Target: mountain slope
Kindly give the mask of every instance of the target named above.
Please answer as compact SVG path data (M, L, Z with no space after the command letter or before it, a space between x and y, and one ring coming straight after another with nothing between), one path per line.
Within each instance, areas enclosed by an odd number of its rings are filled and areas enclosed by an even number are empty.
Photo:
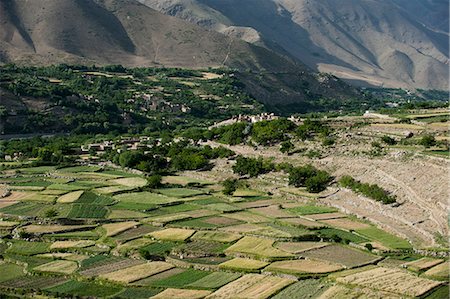
M168 14L182 18L211 29L237 36L233 28L239 28L244 39L262 45L280 53L280 48L302 62L319 71L329 72L355 83L392 87L448 89L448 32L441 32L448 22L448 10L443 8L449 0L344 0L340 1L330 0L316 1L302 0L139 0L145 4Z
M222 34L158 12L133 0L11 0L0 2L0 18L2 22L0 29L0 61L5 62L13 62L21 64L47 64L58 63L81 64L121 64L127 66L156 66L193 68L228 67L240 70L240 75L249 92L263 102L272 106L304 102L318 98L344 98L357 96L356 91L345 84L330 77L324 80L312 73L308 67L288 57Z

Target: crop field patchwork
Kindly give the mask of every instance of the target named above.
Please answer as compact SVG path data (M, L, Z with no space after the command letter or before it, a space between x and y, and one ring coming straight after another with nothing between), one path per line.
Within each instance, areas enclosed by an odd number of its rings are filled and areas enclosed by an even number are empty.
M7 192L9 186L40 190L15 191L0 200L0 257L0 296L18 295L26 298L34 296L96 298L224 298L288 299L305 298L393 298L418 297L426 299L437 299L448 293L448 257L427 257L411 251L412 247L408 242L377 227L367 220L359 220L333 207L319 205L320 202L336 200L328 193L312 194L301 188L287 187L293 192L285 192L288 173L275 178L273 173L240 180L238 190L232 195L224 195L221 180L216 179L217 173L228 173L236 162L218 157L219 167L194 173L190 171L169 173L157 188L146 184L154 179L148 174L137 175L134 171L111 169L103 163L99 167L74 164L70 167L32 167L17 171L11 168L0 172L0 192Z

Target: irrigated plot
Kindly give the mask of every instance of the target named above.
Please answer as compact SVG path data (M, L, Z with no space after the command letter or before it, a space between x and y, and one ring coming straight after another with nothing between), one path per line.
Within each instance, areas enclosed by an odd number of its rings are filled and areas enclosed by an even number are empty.
M72 204L71 208L69 212L66 217L68 218L77 219L101 219L106 217L108 213L109 212L107 208L101 205L83 204Z
M82 264L82 270L84 271L79 272L84 276L93 277L112 272L122 269L126 268L131 267L145 263L146 262L142 260L138 260L119 258L109 258L102 256L98 256L91 259L85 260Z
M43 225L32 224L20 228L27 233L36 234L55 233L68 232L80 230L83 230L95 227L96 226L88 225L78 225L80 226L72 225Z
M336 219L329 219L321 220L321 222L329 226L336 227L341 229L348 230L366 229L372 227L368 224L346 218L338 218Z
M130 177L126 178L120 178L108 181L115 184L122 185L128 187L134 188L143 187L148 184L148 181L146 179L138 177Z
M407 241L375 227L372 227L364 229L356 229L355 231L360 234L368 238L379 242L385 246L394 249L410 249L411 245Z
M7 253L29 256L42 253L47 253L49 250L51 243L37 242L17 241L13 241L12 245L7 251Z
M270 205L272 206L249 209L249 211L257 213L268 217L275 218L283 218L292 217L292 214L291 214L285 210L281 209L278 205Z
M74 248L82 248L92 246L96 243L95 242L90 240L79 240L75 241L57 241L53 243L50 247L51 250L65 249Z
M0 274L1 272L0 279L0 283L13 279L17 279L16 278L25 276L24 269L23 267L16 264L0 262Z
M328 207L311 205L303 205L305 206L300 206L292 208L288 208L287 210L291 213L299 216L306 215L316 214L327 213L332 213L337 211L337 209Z
M222 215L225 217L230 218L249 223L259 223L270 222L272 219L263 216L258 214L252 213L246 211L242 211L242 212L229 213Z
M90 297L105 298L113 295L121 291L123 289L120 287L108 285L106 286L98 284L79 281L72 280L65 283L58 285L54 287L46 288L45 290L59 296L62 294L70 296Z
M54 286L61 284L68 281L68 279L61 277L56 277L52 276L48 277L44 276L43 277L35 276L25 276L6 281L0 284L2 287L20 289L28 289L32 290L48 288Z
M152 232L148 234L150 236L160 240L171 241L184 241L191 237L195 232L195 230L183 229L173 228L170 228L159 231Z
M344 269L342 265L337 264L323 261L315 260L307 259L309 260L300 259L302 260L294 260L274 262L264 269L268 272L289 274L301 276L308 276L309 274L318 275L325 274L337 271Z
M324 247L329 245L331 243L321 242L277 242L276 244L275 242L275 247L279 249L290 253L297 254L308 250L320 248Z
M183 288L188 285L197 281L198 280L203 278L211 273L211 272L202 271L193 269L188 269L180 273L163 279L154 281L150 286L158 287L179 288Z
M425 277L428 277L433 279L444 280L449 280L449 262L447 261L430 269L423 273L424 278Z
M212 293L211 292L206 290L193 290L181 289L169 288L159 293L151 298L158 299L171 299L175 298L184 299L184 298L189 299L199 299L204 298L208 295Z
M224 286L210 295L206 297L207 299L220 298L242 298L263 299L268 298L287 286L295 282L296 280L272 276L268 276L259 274L248 274Z
M39 272L56 273L67 274L71 274L75 272L78 268L78 264L76 262L64 260L57 260L49 263L44 264L34 268L33 270Z
M123 242L141 237L148 234L149 233L159 229L155 227L147 225L141 225L135 228L132 228L114 236L114 239L118 241L119 242Z
M292 254L282 251L273 247L274 242L273 240L253 237L246 236L230 247L226 251L227 253L232 254L240 254L249 255L255 257L274 260L292 257Z
M410 270L419 272L433 267L444 262L444 260L442 259L437 259L426 257L410 262L404 264L403 267L405 267L409 269Z
M300 254L303 256L309 258L317 259L341 264L348 268L351 268L365 265L374 263L382 258L381 257L356 249L351 248L347 246L337 245L331 245L325 247L309 250Z
M130 221L126 222L121 222L105 224L101 227L106 230L106 236L111 237L130 229L137 227L139 224L139 222L133 221Z
M222 212L228 212L226 213L233 212L234 212L242 210L242 209L237 207L230 204L224 203L213 203L215 204L210 204L204 207L206 208Z
M158 189L157 192L166 196L170 197L183 198L195 196L204 194L208 193L206 191L190 189L186 188L167 188L163 189Z
M218 272L212 272L212 273L188 285L187 286L187 287L197 289L216 289L225 285L239 278L241 275L236 273Z
M109 215L108 214L108 219L123 219L121 220L130 219L136 219L148 217L148 214L143 213L141 212L123 209L118 209L112 208Z
M139 265L134 266L108 273L99 275L100 278L106 279L122 283L130 283L153 275L170 269L174 267L174 266L165 262L149 262L151 263L146 263Z
M83 195L84 191L82 190L78 191L74 191L63 195L58 198L57 201L59 203L72 203L76 201Z
M181 201L183 200L179 198L165 196L163 195L150 192L135 192L131 193L127 193L116 195L112 198L124 203L135 204L147 205L151 207L157 205L163 205Z
M210 241L228 243L234 242L240 239L242 236L238 234L229 233L217 231L198 231L193 235L191 239L196 240L196 239Z
M317 221L335 219L346 218L347 216L347 215L337 212L333 212L335 213L326 213L310 214L302 216L304 218L310 220Z
M226 270L230 270L246 272L259 272L259 270L267 266L270 263L266 262L257 260L242 258L235 258L233 259L220 264L219 267L222 269Z
M310 229L318 229L326 227L326 225L322 223L315 221L308 220L303 218L284 218L282 219L278 219L279 222L283 224L291 225L292 226L305 228Z
M378 290L395 293L406 296L418 297L428 292L442 284L442 282L433 281L428 279L420 278L402 270L396 269L379 267L374 269L342 277L338 277L336 281L346 284L356 285L362 287L366 287Z
M317 298L330 287L328 284L318 279L308 279L306 280L302 280L291 285L286 288L272 298L275 299L296 299L313 298Z

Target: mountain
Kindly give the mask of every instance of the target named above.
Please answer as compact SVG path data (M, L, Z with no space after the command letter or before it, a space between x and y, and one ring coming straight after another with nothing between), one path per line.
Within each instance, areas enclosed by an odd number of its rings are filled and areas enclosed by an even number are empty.
M279 53L286 54L318 71L331 73L352 83L373 86L434 89L448 89L449 36L448 27L448 0L323 0L319 1L307 0L138 0L146 5L167 14L175 16L205 27L263 46Z
M0 62L13 62L23 65L32 64L43 65L57 63L80 64L88 65L97 64L121 64L125 66L148 66L197 68L220 67L227 67L240 70L237 74L248 90L252 94L259 100L271 106L296 103L301 103L319 98L345 98L359 96L356 91L334 77L314 74L308 67L286 55L280 55L269 49L245 42L238 38L228 36L170 16L165 15L134 0L9 0L0 2ZM301 104L297 109L302 110Z

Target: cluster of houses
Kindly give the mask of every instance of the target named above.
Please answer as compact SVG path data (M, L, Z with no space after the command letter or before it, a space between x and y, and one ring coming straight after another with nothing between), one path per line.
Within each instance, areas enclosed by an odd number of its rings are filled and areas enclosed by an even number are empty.
M97 152L103 152L107 151L112 150L119 152L129 150L133 150L146 149L151 147L154 145L150 141L154 140L149 137L142 136L137 138L123 138L118 141L113 141L109 140L98 143L93 143L81 146L81 150L80 154L87 154L93 151Z
M136 98L130 99L126 102L130 103L134 103L139 100L140 104L140 109L145 112L150 111L157 111L173 113L189 113L191 110L191 108L183 104L172 103L163 99L162 97L157 95L144 93L145 94L140 94L136 95Z

